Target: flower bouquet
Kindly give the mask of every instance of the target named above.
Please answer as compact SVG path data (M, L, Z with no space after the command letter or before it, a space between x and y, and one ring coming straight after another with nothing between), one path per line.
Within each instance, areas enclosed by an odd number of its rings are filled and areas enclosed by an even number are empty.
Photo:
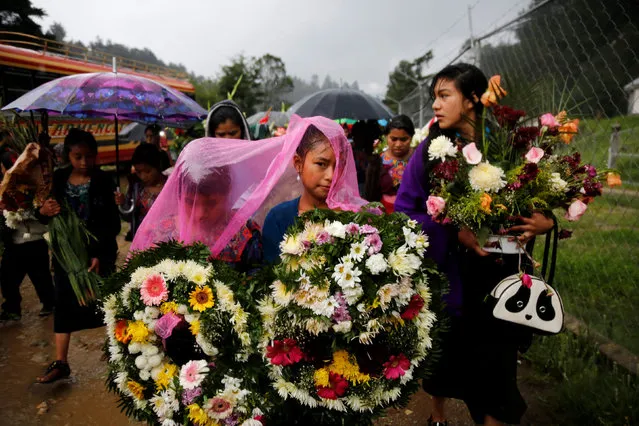
M394 403L403 403L417 388L417 380L424 374L425 360L433 345L433 335L437 321L436 315L430 310L432 286L441 285L441 277L424 257L428 242L427 236L418 229L417 224L402 214L381 215L317 210L303 215L288 231L281 244L281 263L275 267L275 279L271 285L271 293L260 302L263 331L259 348L268 365L272 385L283 399L295 399L300 405L325 413L337 413L339 422L347 418L360 424Z
M432 190L426 202L427 211L435 220L469 228L477 233L481 240L510 226L517 217L530 215L536 211L550 211L560 207L566 209L565 218L573 222L580 218L593 198L602 194L603 181L612 185L620 184L619 175L611 171L597 171L594 166L582 163L580 153L568 150L568 146L578 131L579 120L569 118L564 110L556 115L548 113L543 115L532 125L525 112L497 103L507 93L500 85L500 76L494 76L481 100L486 107L477 128L479 142L462 145L460 141L455 142L445 136L439 136L430 141L428 148L428 177Z
M247 313L237 300L236 295L229 285L236 277L221 264L213 266L208 260L210 253L207 247L201 244L183 246L175 242L168 242L131 256L123 270L114 274L105 285L116 290L105 299L103 307L107 329L106 354L108 358L108 387L120 396L122 406L128 415L155 425L169 426L185 424L208 426L223 424L261 426L260 395L250 390L255 382L243 367L252 349Z

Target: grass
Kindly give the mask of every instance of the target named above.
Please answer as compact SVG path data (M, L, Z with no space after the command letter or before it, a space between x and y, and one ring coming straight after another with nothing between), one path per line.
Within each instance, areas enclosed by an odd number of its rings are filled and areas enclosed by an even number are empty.
M636 313L636 308L639 304L639 192L631 191L624 192L616 191L606 193L589 205L588 210L580 221L571 223L560 218L560 229L564 228L574 230L572 238L559 242L556 277L554 285L564 301L566 311L580 318L591 327L635 353L639 353L639 317ZM543 238L536 247L535 258L542 259Z
M552 424L575 425L630 425L639 423L639 379L614 365L600 355L597 349L585 338L581 338L568 333L564 333L557 336L539 338L526 355L540 375L540 379L551 385L544 387L543 399L548 408L546 414L552 419Z
M621 124L620 134L621 148L621 153L639 154L639 116L622 116L604 119L586 119L581 121L579 135L574 142L574 147L581 152L584 160L598 167L605 167L607 163L610 140L613 124ZM621 173L623 179L629 182L633 182L633 186L639 187L639 157L617 157L616 167Z

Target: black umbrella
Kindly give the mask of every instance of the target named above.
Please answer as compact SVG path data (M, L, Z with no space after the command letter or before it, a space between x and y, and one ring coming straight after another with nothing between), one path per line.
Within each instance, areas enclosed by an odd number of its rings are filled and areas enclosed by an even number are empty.
M312 94L302 99L293 105L288 112L291 114L296 114L303 117L322 116L332 119L348 118L357 120L380 119L387 119L392 117L392 112L380 101L369 95L357 90L349 89L327 89Z

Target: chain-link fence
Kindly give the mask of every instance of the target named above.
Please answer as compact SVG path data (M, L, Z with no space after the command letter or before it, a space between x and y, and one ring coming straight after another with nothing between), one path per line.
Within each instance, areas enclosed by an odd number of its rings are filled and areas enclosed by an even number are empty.
M603 196L589 206L589 212L577 223L560 222L560 226L574 231L573 238L560 242L557 268L556 287L563 297L567 311L579 317L590 326L639 354L639 317L634 310L639 304L639 5L636 0L533 0L528 11L521 14L518 18L487 34L470 41L451 62L475 62L488 76L500 73L510 93L503 103L524 109L531 115L566 109L571 117L580 117L580 134L574 143L585 161L599 167L613 167L619 170L624 181L622 189L606 190ZM420 94L422 98L424 123L433 115L426 83L421 94L417 89L399 103L401 110L419 123Z

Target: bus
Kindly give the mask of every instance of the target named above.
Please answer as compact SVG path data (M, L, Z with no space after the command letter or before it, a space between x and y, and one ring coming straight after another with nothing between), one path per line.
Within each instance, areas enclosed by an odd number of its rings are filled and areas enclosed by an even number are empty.
M63 76L81 73L112 71L114 56L107 53L72 44L47 39L31 35L0 30L0 105L5 105L44 83ZM111 164L115 162L115 126L113 120L105 119L79 119L51 117L49 121L49 133L53 144L62 142L70 128L78 127L93 133L99 145L98 165ZM125 73L139 75L160 82L193 98L195 94L195 87L189 82L187 74L173 69L115 56L117 69ZM129 161L138 142L128 140L120 144L120 161ZM123 121L118 123L120 132L129 122Z

